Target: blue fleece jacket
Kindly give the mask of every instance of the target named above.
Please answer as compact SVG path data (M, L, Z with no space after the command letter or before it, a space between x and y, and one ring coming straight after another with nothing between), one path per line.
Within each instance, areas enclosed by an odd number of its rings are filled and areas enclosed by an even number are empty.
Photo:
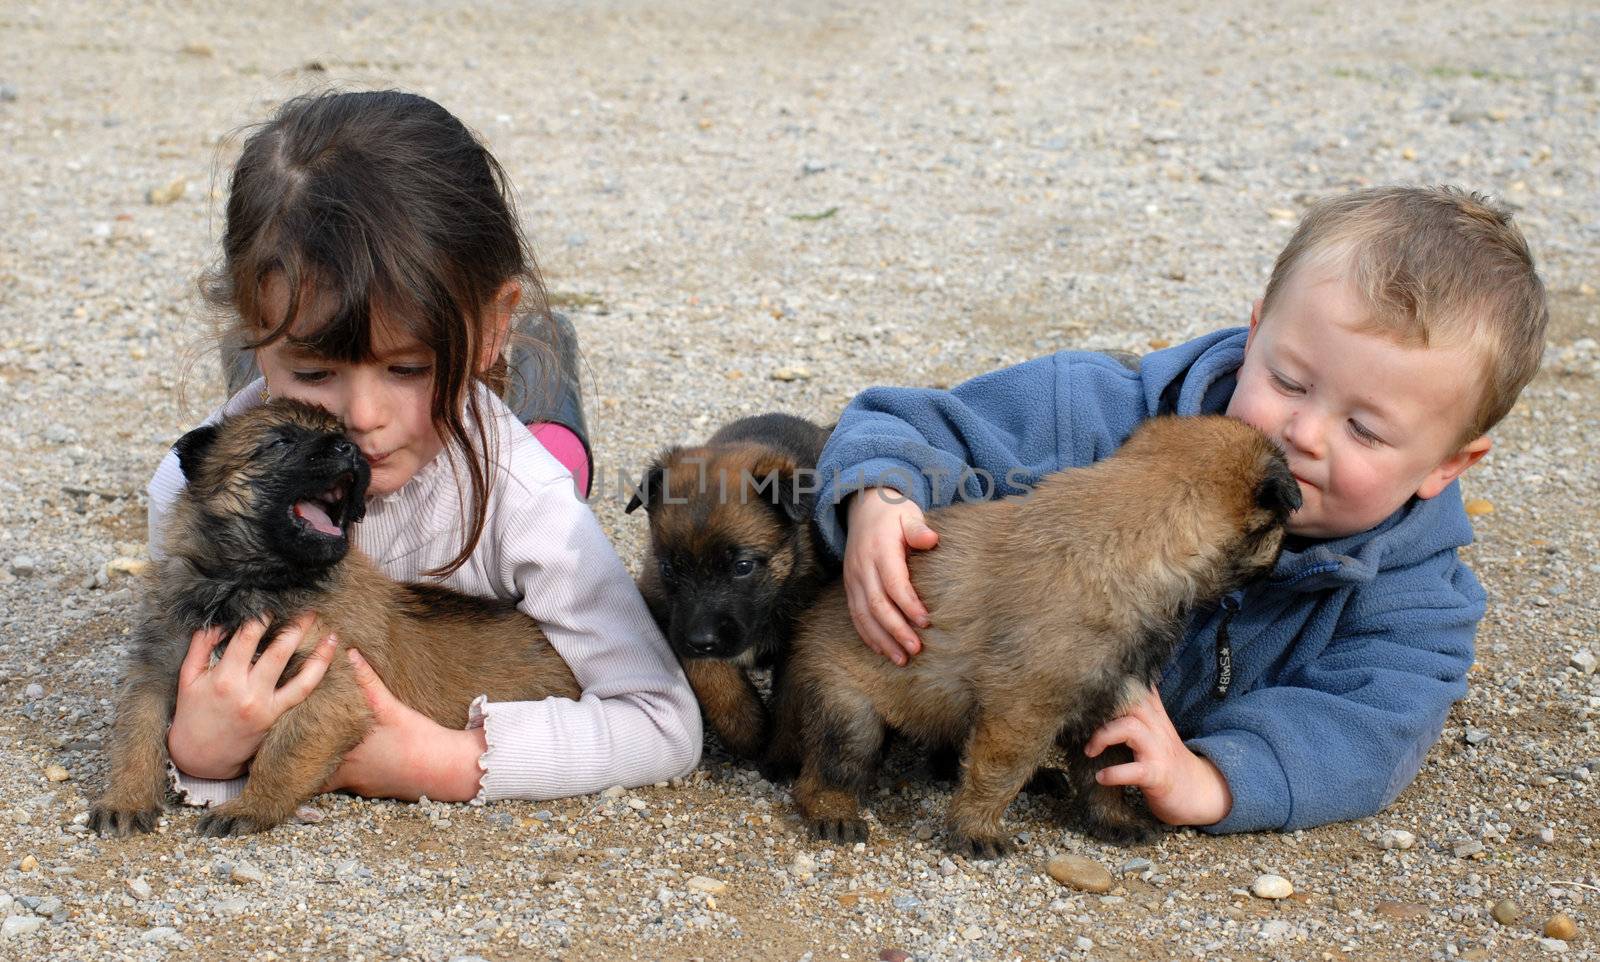
M1159 686L1164 705L1190 749L1214 762L1229 782L1234 807L1211 831L1291 830L1375 814L1414 778L1428 749L1438 738L1451 703L1464 696L1475 631L1485 609L1485 594L1456 552L1473 538L1456 483L1431 500L1412 499L1379 525L1358 534L1326 541L1291 539L1270 577L1225 598L1218 608L1196 612ZM925 510L953 502L1021 493L1046 473L1091 463L1114 452L1145 417L1224 412L1235 387L1247 332L1233 328L1145 356L1135 370L1101 353L1065 351L975 378L951 390L874 388L859 394L845 410L821 457L817 519L830 548L841 554L845 537L839 501L856 489L880 484L900 490ZM1218 697L1219 628L1231 653L1232 683Z

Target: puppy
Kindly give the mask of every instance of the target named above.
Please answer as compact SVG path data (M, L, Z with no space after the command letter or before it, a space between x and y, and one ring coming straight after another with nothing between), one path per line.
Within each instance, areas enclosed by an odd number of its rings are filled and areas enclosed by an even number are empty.
M746 758L760 758L767 736L767 714L747 669L770 666L779 673L796 618L839 572L838 563L825 548L810 518L816 500L809 484L830 429L787 414L768 414L736 420L715 433L704 446L669 449L650 466L626 512L645 506L649 516L650 548L639 582L642 596L685 670L711 727L732 752Z
M1119 844L1142 838L1153 822L1128 804L1121 790L1097 785L1093 773L1111 760L1085 758L1081 750L1093 732L1143 695L1171 656L1190 612L1270 570L1280 550L1286 519L1300 504L1300 491L1279 451L1258 430L1233 419L1214 417L1156 418L1144 424L1115 455L1090 467L1048 475L1029 495L950 507L928 515L940 546L910 558L912 580L931 617L923 652L899 668L864 646L852 625L841 586L826 591L796 632L779 704L774 756L796 752L803 762L794 795L801 814L822 839L849 842L866 837L857 797L872 777L887 725L926 742L964 745L960 778L947 815L950 848L976 857L997 858L1007 847L1000 816L1056 743L1065 750L1076 807L1089 834Z
M133 646L111 738L111 769L108 787L91 809L90 824L103 835L152 830L167 794L166 735L175 704L178 673L193 632L220 625L229 639L244 622L263 616L274 622L261 647L302 612L313 611L317 620L284 675L294 675L317 640L332 631L343 646L356 646L397 698L449 728L463 727L471 700L482 693L496 700L533 700L555 695L576 699L582 693L568 668L531 619L506 602L470 597L441 587L394 583L349 543L349 528L362 518L370 468L337 419L317 407L289 400L278 400L189 433L175 444L188 483L173 509L166 537L169 556L153 567L142 624ZM215 836L264 831L280 823L320 790L341 760L370 730L373 719L346 659L337 655L312 695L277 720L255 756L243 794L203 814L198 831Z

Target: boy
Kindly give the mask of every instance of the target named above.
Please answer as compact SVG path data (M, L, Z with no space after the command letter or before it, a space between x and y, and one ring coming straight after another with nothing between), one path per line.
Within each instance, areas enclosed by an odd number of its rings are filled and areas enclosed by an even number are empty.
M1485 594L1455 553L1472 538L1455 479L1491 449L1486 431L1504 416L1538 368L1547 316L1544 291L1525 240L1506 212L1458 189L1376 188L1324 202L1309 212L1280 256L1247 330L1219 331L1128 365L1100 353L1064 352L976 378L949 391L877 388L862 393L848 406L822 456L817 519L830 546L842 555L852 617L866 644L902 665L918 651L928 616L908 580L906 552L936 548L922 512L955 500L1024 493L1042 474L1099 460L1121 445L1141 418L1226 412L1259 428L1283 448L1304 495L1281 557L1271 576L1195 615L1156 692L1099 731L1085 749L1091 756L1125 743L1135 760L1100 771L1101 784L1139 786L1156 818L1213 831L1292 830L1376 813L1410 783L1464 686Z

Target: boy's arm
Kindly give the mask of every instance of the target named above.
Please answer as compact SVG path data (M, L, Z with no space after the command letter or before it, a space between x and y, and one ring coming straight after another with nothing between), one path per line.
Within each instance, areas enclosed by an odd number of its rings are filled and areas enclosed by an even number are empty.
M1435 592L1405 591L1345 617L1331 642L1314 660L1289 673L1283 683L1226 699L1204 719L1200 733L1186 742L1191 751L1210 759L1226 777L1234 800L1230 813L1206 831L1294 830L1372 815L1390 803L1414 778L1429 748L1437 741L1451 704L1466 693L1466 673L1473 661L1473 637L1484 610L1481 591L1465 565L1457 565L1448 585Z
M1112 452L1150 412L1139 373L1106 356L1087 352L1063 352L976 377L950 390L879 387L859 393L843 413L819 461L817 522L833 552L843 554L845 521L842 502L852 493L870 487L889 487L901 492L924 510L949 504L957 498L976 500L1028 491L1044 473L1090 463Z

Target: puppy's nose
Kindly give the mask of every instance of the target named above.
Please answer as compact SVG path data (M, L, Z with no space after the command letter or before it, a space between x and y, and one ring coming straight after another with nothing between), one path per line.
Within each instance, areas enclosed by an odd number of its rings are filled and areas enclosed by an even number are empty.
M354 443L347 439L342 438L334 442L332 449L334 455L341 458L352 458L356 456L358 449Z
M688 648L696 654L708 654L716 650L718 646L718 640L716 632L709 626L694 629L688 635L686 640Z

